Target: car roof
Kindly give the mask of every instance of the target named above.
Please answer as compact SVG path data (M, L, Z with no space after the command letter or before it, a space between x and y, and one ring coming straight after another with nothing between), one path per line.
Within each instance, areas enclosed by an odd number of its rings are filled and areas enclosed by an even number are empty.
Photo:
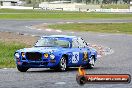
M48 37L52 37L55 38L53 37L62 38L69 38L73 39L74 38L78 38L75 36L63 35L52 35L48 36L42 36L41 38Z

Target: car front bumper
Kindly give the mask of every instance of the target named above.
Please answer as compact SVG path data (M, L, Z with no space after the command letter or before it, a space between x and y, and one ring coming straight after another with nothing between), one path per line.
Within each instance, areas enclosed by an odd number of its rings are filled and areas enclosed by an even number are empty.
M30 68L45 68L56 67L58 64L59 63L55 60L52 60L48 61L24 61L16 62L17 65Z

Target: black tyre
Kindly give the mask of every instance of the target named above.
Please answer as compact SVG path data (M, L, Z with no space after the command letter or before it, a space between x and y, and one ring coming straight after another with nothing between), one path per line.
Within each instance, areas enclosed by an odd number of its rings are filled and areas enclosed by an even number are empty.
M50 69L56 69L54 67L50 67Z
M61 71L66 71L67 67L66 57L62 57L59 63L58 70Z
M17 67L18 71L22 72L26 72L29 68L17 65Z
M94 56L91 56L91 60L90 61L86 67L86 68L90 69L94 69L93 68L95 64L95 60Z

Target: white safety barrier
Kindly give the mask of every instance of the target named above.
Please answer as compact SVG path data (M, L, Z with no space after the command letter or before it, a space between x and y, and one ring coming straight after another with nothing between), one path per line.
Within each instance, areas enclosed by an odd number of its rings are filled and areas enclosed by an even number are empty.
M33 7L29 7L19 6L1 6L0 8L3 9L33 9Z
M132 9L92 9L96 12L122 12L120 13L127 12L132 12ZM92 11L92 10L91 9L91 11Z
M110 13L114 12L125 13L132 12L132 7L129 8L131 9L93 9L89 8L91 9L84 7L86 8L81 8L83 7L79 8L79 4L77 7L75 4L68 4L70 5L64 4L53 4L55 5L51 4L44 4L46 5L42 4L44 5L40 4L39 7L41 8L37 8L39 9L42 8L40 9L51 10L56 10L71 11L75 11L90 12L104 12L109 13L110 11ZM2 8L17 9L35 9L33 7L29 7L19 6L0 6L1 10Z
M100 5L90 5L82 4L72 3L68 4L62 3L63 4L54 3L56 4L48 3L42 3L38 5L40 6L39 7L45 10L59 10L70 11L74 11L89 12L122 12L120 13L127 12L132 12L132 7L129 8L131 9L102 9L101 10Z

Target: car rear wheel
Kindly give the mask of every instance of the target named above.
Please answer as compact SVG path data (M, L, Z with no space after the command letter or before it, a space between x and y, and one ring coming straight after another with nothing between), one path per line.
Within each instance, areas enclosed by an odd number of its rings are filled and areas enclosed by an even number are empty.
M67 65L66 58L64 57L62 57L59 63L59 70L62 71L66 71Z
M95 61L94 55L93 57L92 55L89 63L87 66L88 69L92 69L94 67Z
M22 72L26 72L29 68L17 65L17 67L18 71Z

